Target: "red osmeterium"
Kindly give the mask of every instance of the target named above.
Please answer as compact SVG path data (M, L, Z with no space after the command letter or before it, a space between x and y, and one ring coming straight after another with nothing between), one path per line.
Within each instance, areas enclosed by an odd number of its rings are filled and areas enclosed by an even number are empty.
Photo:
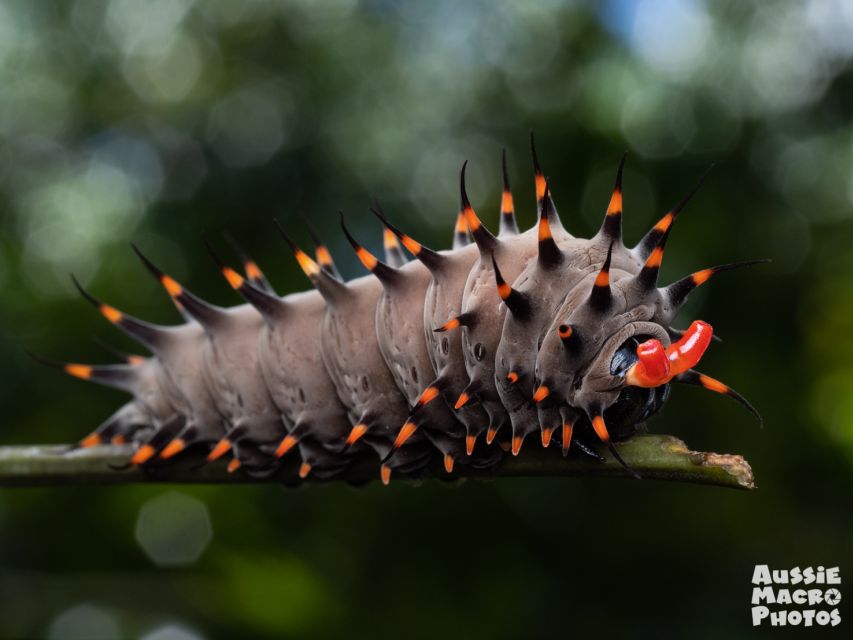
M673 377L694 367L699 361L709 345L713 331L712 325L700 320L694 321L679 340L666 348L656 339L648 340L637 347L638 361L628 369L625 378L629 385L648 388L660 386L670 381Z

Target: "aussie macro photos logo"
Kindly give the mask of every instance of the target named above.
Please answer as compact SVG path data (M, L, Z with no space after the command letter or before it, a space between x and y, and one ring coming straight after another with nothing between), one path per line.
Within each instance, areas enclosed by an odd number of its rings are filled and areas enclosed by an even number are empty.
M767 565L756 565L753 572L752 583L751 614L753 626L802 626L806 627L819 626L837 626L842 622L838 606L842 600L840 567L796 567L789 569L772 569Z

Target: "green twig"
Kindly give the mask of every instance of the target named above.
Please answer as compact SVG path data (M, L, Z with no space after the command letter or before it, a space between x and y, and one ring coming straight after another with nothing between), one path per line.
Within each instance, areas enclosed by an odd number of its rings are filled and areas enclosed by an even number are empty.
M126 467L132 448L126 445L70 451L64 446L22 446L0 447L0 487L16 487L115 484L162 482L171 483L224 483L271 482L298 483L295 460L287 463L271 477L255 478L243 473L228 474L223 461L199 467L199 458L187 456L182 460L148 468ZM739 455L696 452L689 450L683 441L667 435L641 435L617 446L625 461L644 478L713 485L739 489L755 489L751 466ZM603 463L579 458L575 453L564 459L556 446L547 450L530 446L517 457L507 456L498 469L490 472L478 472L458 463L454 475L461 477L552 477L574 476L595 477L630 477L607 451ZM375 459L363 458L356 461L333 480L359 484L378 479L378 464ZM449 477L441 467L433 469L436 476Z

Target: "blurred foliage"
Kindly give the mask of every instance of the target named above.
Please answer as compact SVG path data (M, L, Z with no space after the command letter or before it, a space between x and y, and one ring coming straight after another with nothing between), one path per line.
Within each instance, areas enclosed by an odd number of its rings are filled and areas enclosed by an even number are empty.
M750 257L771 257L773 265L724 277L696 293L683 317L709 319L726 341L713 346L703 367L741 391L763 411L767 428L760 431L733 402L691 388L679 389L652 429L682 436L695 448L745 453L754 465L760 488L754 494L640 482L514 480L419 487L181 488L206 506L213 538L197 563L159 569L133 537L140 509L167 490L155 487L7 491L0 494L0 636L187 638L461 636L499 638L577 633L658 637L676 629L698 638L749 636L749 581L753 564L841 566L851 572L853 449L853 216L853 11L849 2L709 2L686 0L500 2L288 0L0 2L0 282L4 290L0 338L4 443L71 441L86 433L117 406L122 397L37 368L22 349L83 361L109 357L89 340L94 333L127 348L75 294L66 275L72 270L100 296L144 318L175 323L175 313L127 248L131 239L199 293L221 304L236 304L201 247L197 234L231 232L260 260L281 292L308 286L270 227L275 215L305 240L299 214L312 218L349 276L361 273L336 228L336 210L344 208L359 236L379 245L379 228L366 209L374 195L401 224L435 247L447 246L457 203L457 170L469 159L469 193L488 224L497 221L500 148L508 146L515 193L525 227L534 220L526 135L532 127L565 224L578 235L597 228L620 153L630 151L625 180L626 234L632 240L685 193L708 164L717 163L712 177L680 221L663 267L667 281L706 265Z

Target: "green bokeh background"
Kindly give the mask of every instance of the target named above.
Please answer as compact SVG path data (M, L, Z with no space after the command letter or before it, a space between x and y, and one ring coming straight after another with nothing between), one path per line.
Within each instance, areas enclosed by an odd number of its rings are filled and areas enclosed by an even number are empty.
M753 564L841 566L842 578L850 581L853 553L853 247L853 13L846 2L563 1L525 2L259 1L70 2L0 2L0 254L3 444L69 442L87 433L123 401L122 395L42 370L24 355L25 347L73 361L107 361L91 335L131 349L74 294L67 274L73 271L100 296L145 319L176 323L174 310L128 249L131 239L197 293L220 304L237 304L204 251L198 233L230 233L248 248L283 293L308 286L271 226L275 215L304 242L303 213L322 232L347 277L362 273L336 226L339 207L370 249L380 247L380 229L366 209L372 197L430 246L447 247L457 206L457 169L469 159L469 194L486 223L497 225L500 149L506 145L519 216L525 228L534 222L527 136L532 127L566 227L582 236L598 228L619 156L629 150L624 188L626 237L633 241L686 192L709 163L717 166L674 230L662 274L667 282L707 265L754 257L772 257L771 265L723 276L695 293L682 319L706 318L725 341L711 347L702 368L745 394L765 415L764 430L727 398L679 387L651 430L680 436L696 449L744 453L753 465L760 488L752 493L648 482L556 479L376 486L178 488L205 506L213 538L196 562L165 568L148 557L134 535L142 507L157 498L171 505L177 532L169 540L182 545L182 499L166 487L68 488L0 491L0 637L452 637L605 636L753 637L748 610ZM851 625L848 592L836 634Z

